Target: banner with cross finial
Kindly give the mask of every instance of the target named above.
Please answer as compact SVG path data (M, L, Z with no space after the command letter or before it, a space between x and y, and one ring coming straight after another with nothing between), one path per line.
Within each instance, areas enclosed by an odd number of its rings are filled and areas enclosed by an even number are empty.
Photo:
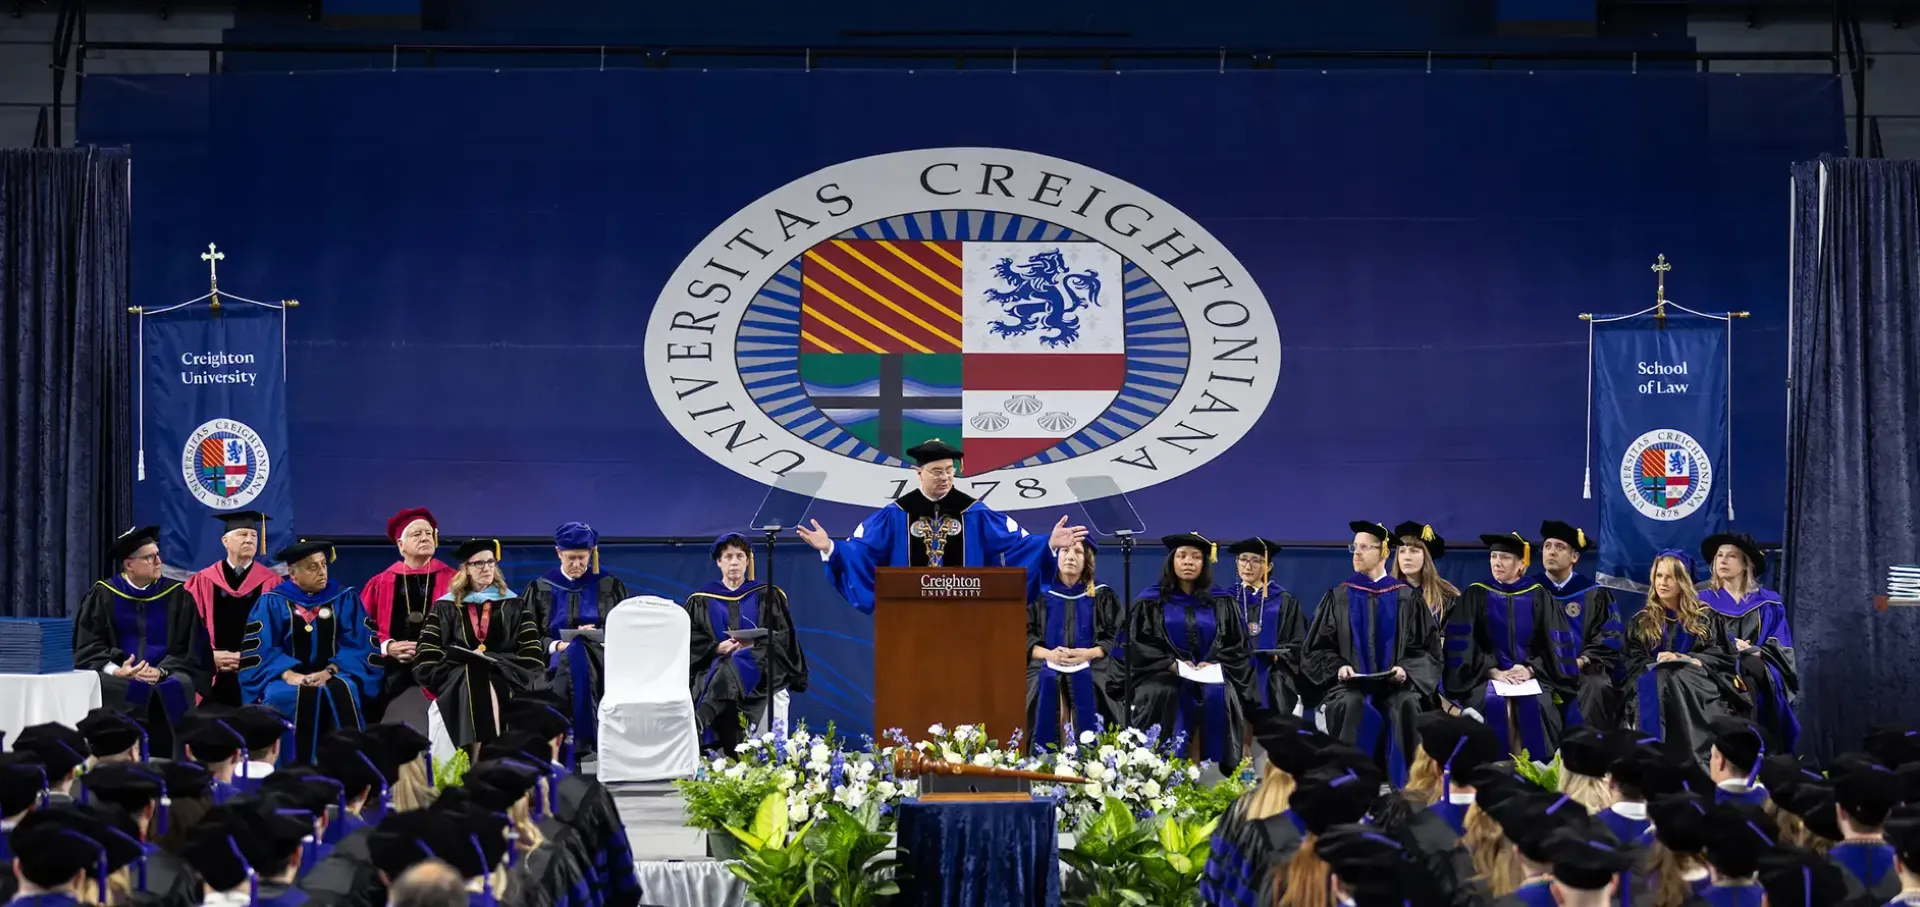
M212 517L225 513L259 511L268 519L255 525L255 555L262 558L295 540L286 404L287 311L296 301L264 302L229 293L220 287L218 269L228 255L211 243L198 256L208 267L209 290L200 296L166 308L133 308L138 324L136 510L142 520L161 526L160 550L170 575L183 576L229 556L223 537L229 527Z

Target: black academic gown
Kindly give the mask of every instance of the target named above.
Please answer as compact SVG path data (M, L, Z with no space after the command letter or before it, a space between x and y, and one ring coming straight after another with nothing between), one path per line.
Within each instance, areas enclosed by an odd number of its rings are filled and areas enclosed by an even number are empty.
M151 843L143 844L147 855L129 867L129 878L134 891L134 903L143 907L195 907L203 901L203 887L201 878L185 861ZM144 862L144 878L141 870Z
M1647 641L1631 626L1626 633L1626 684L1624 688L1623 725L1661 739L1678 751L1692 752L1702 766L1706 766L1711 748L1710 720L1745 708L1745 701L1735 685L1733 660L1720 615L1707 611L1707 632L1698 639L1682 628L1676 620L1663 619L1660 639ZM1663 652L1689 654L1700 662L1699 666L1682 661L1658 662L1658 655Z
M431 693L453 744L458 747L493 741L500 733L499 708L519 693L535 688L544 676L545 661L539 629L533 613L519 597L491 589L469 594L467 602L456 604L449 595L436 601L418 642L414 674Z
M563 650L555 651L561 632L589 626L605 630L605 614L627 598L629 593L620 578L604 573L588 573L574 580L555 568L529 584L522 597L532 611L549 655L546 663L547 679L550 689L571 702L576 747L590 752L597 748L598 706L604 691L604 644L598 641L576 636Z
M742 740L741 715L757 721L772 695L782 689L800 693L808 687L808 666L796 633L783 590L752 581L735 590L716 579L689 596L684 604L690 620L690 688L694 700L697 725L704 737L728 753ZM718 655L718 646L728 638L727 631L764 628L769 634L748 648L738 649L725 658Z
M1559 703L1573 697L1577 640L1546 587L1525 578L1516 583L1476 582L1463 591L1447 618L1444 681L1448 699L1479 712L1491 730L1516 753L1524 749L1534 759L1545 761L1557 750L1562 725ZM1503 700L1492 693L1490 673L1525 664L1542 693L1524 700Z
M576 829L553 817L545 817L538 824L543 844L519 860L510 872L511 882L508 903L521 907L585 907L593 902L591 868L591 849Z
M1471 854L1462 843L1460 836L1446 818L1433 810L1427 809L1416 812L1405 827L1404 834L1416 844L1415 850L1429 877L1437 881L1450 907L1474 907L1487 903L1488 894L1483 884L1477 877Z
M1618 686L1624 675L1622 620L1610 590L1595 583L1591 577L1574 571L1565 583L1556 584L1543 571L1530 578L1546 587L1580 644L1574 668L1577 683L1573 699L1567 703L1564 710L1566 727L1585 726L1607 731L1616 726L1619 709Z
M1303 842L1303 825L1289 809L1262 819L1249 819L1248 809L1255 792L1251 790L1238 798L1222 816L1212 837L1208 860L1202 871L1199 887L1202 905L1265 904L1273 889L1275 873L1283 871Z
M212 661L208 639L196 608L182 584L164 579L144 589L136 589L122 575L96 583L80 603L74 619L75 667L101 673L102 701L106 706L125 710L148 722L151 753L171 756L174 723L195 703L195 696L211 691ZM122 665L136 657L160 669L164 676L152 684L102 672L109 665Z
M1301 701L1300 671L1306 632L1306 619L1296 597L1278 584L1269 582L1259 587L1237 582L1231 592L1247 622L1247 631L1259 705L1289 715Z
M592 865L589 870L605 907L634 907L640 902L641 887L634 865L634 859L624 826L610 792L594 778L566 772L558 766L552 766L559 775L554 791L557 802L553 815L578 831L592 848Z
M1124 686L1124 677L1116 685L1114 676L1122 671L1115 657L1122 616L1121 603L1109 586L1080 583L1068 588L1055 579L1044 586L1041 596L1029 604L1027 612L1027 697L1026 701L1027 737L1030 747L1062 744L1064 726L1070 725L1075 731L1093 729L1102 722L1111 727L1124 723L1124 709L1109 693L1117 686ZM1099 648L1106 654L1081 671L1061 672L1031 654L1034 648Z
M1127 660L1129 724L1143 731L1158 727L1162 740L1183 737L1197 744L1198 760L1218 763L1225 772L1234 771L1244 756L1248 711L1257 701L1244 618L1231 596L1216 587L1198 595L1155 585L1147 587L1128 610ZM1224 683L1210 684L1185 679L1177 673L1178 662L1220 665Z
M356 830L335 844L331 852L312 867L304 869L297 887L309 896L311 902L324 907L382 907L386 902L386 886L381 883L378 870L371 859L370 839L374 829L370 826Z
M1439 631L1417 590L1390 576L1374 580L1357 573L1322 597L1308 630L1303 672L1309 682L1329 689L1323 707L1329 733L1376 755L1395 787L1403 786L1416 741L1414 722L1422 703L1437 696L1440 683ZM1350 667L1360 675L1379 674L1400 666L1408 680L1398 684L1387 678L1339 681L1341 667Z

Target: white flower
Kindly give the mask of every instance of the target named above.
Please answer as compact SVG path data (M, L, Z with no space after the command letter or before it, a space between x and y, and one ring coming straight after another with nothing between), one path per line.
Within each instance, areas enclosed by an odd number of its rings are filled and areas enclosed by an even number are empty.
M746 741L736 745L735 750L736 753L745 753L750 751L755 748L756 744L752 741Z
M1198 781L1201 774L1200 768L1196 765L1189 765L1185 771L1190 781Z
M1090 799L1097 800L1102 798L1104 792L1101 783L1096 780L1082 786L1082 791L1084 795Z
M824 743L815 743L812 747L810 752L811 760L818 763L827 763L831 760L832 752L830 748Z
M949 748L942 748L941 756L944 761L951 763L964 763L966 760L956 750Z
M723 771L724 776L731 779L739 779L744 777L747 771L747 766L742 763L736 763L726 767Z
M782 769L775 774L776 788L783 791L791 790L797 780L797 774L790 769Z
M1103 760L1117 755L1119 751L1111 744L1099 746L1097 754Z
M900 791L899 787L893 782L889 781L883 781L875 786L875 793L884 801L891 801L899 795Z
M974 765L981 766L992 766L994 763L994 754L990 752L982 752L974 757L972 761Z
M789 810L789 822L796 824L801 824L806 822L809 816L810 808L804 801L790 805Z
M774 736L770 731L762 734L759 739L763 742L771 744L774 740Z
M1077 747L1074 743L1069 743L1060 749L1060 755L1070 757L1077 755Z
M1162 797L1153 801L1153 805L1156 811L1161 812L1167 812L1172 810L1176 804L1172 797Z
M1083 730L1079 736L1079 742L1083 744L1093 744L1097 738L1096 734L1091 730Z
M946 730L942 724L937 723L930 726L928 730L929 734L936 737L941 736L946 734Z
M1154 798L1160 796L1161 792L1161 786L1157 781L1149 779L1140 785L1140 791L1143 796L1150 798Z

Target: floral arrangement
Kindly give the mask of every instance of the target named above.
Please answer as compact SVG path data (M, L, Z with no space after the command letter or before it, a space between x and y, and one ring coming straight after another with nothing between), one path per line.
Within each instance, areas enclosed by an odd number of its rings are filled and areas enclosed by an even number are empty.
M1069 742L1023 754L1019 730L1004 745L976 725L930 726L928 740L912 743L898 728L883 732L880 741L864 735L856 742L841 739L831 723L823 734L811 733L802 722L789 731L777 723L772 731L738 745L733 753L710 753L701 761L694 778L676 782L685 800L689 825L713 831L750 826L767 795L781 793L794 826L825 817L830 803L854 812L873 804L886 828L900 799L917 795L919 782L894 775L895 755L903 747L953 763L1021 769L1088 778L1087 784L1061 785L1035 783L1033 794L1056 799L1062 831L1077 832L1113 800L1142 818L1157 815L1204 823L1220 815L1250 783L1250 767L1244 763L1220 782L1203 786L1201 766L1175 754L1186 750L1184 734L1162 741L1158 730L1101 727L1067 736Z

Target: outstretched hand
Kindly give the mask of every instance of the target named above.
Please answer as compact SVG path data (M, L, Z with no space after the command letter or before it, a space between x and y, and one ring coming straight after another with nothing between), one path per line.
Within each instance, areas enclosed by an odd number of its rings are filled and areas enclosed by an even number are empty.
M817 551L826 552L831 548L833 541L831 537L817 520L810 520L811 527L805 526L795 527L795 531L804 542Z
M1051 548L1057 551L1080 545L1087 536L1087 529L1083 526L1068 526L1069 517L1063 515L1053 528L1050 535L1049 544Z

